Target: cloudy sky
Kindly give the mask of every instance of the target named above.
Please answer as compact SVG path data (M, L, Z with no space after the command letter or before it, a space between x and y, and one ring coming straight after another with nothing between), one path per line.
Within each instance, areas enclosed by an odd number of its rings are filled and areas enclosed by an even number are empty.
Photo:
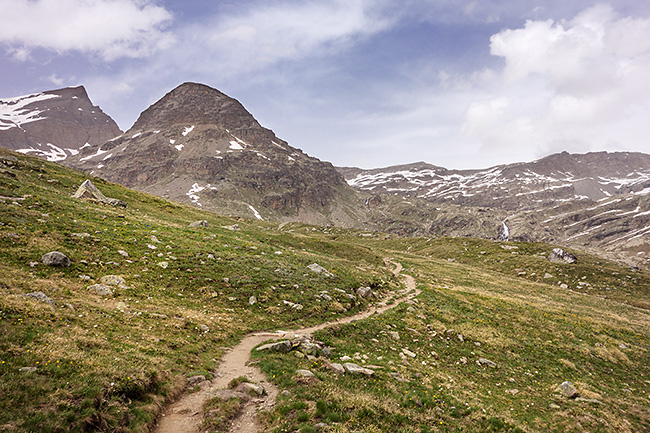
M261 0L0 0L0 98L83 84L94 103L116 120L122 129L128 129L143 110L184 81L207 83L239 100L264 125L294 146L339 166L379 167L422 160L450 168L481 168L509 162L528 161L564 150L576 153L601 150L650 152L650 0L613 0L602 2L577 0Z

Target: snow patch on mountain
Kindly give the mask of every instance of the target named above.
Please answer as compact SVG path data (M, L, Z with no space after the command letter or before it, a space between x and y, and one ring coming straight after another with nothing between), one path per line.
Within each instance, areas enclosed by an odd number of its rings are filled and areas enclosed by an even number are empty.
M60 97L59 95L51 94L40 93L12 98L8 98L0 99L0 130L7 130L16 127L21 128L21 125L32 122L47 118L39 116L45 110L31 109L26 108L28 105L47 100Z

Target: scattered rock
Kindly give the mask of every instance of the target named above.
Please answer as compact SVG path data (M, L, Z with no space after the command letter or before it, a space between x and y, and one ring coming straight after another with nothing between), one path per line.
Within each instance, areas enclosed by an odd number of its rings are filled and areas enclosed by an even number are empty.
M129 256L128 252L127 252L123 250L118 250L117 253L125 257L129 257Z
M54 301L45 294L42 292L34 292L23 295L23 297L27 297L35 299L39 301L47 303L53 306L55 306L55 301Z
M304 307L300 304L295 303L285 300L284 299L283 303L293 309L298 310L302 310L303 308Z
M250 394L254 394L255 395L260 396L264 395L265 391L264 387L261 385L254 383L247 382L243 382L235 389L240 390L241 390L250 395Z
M293 348L292 342L288 340L278 341L280 342L269 343L261 346L256 349L258 351L263 351L280 352L285 353L290 352Z
M403 348L402 351L403 354L411 358L416 358L417 355L409 350L405 348Z
M545 273L543 278L546 279L550 279L555 277L553 275L549 273Z
M576 396L575 401L579 402L594 403L598 404L602 404L602 402L601 401L596 399L592 399L580 397L577 397Z
M249 305L251 305L251 306L255 304L256 302L257 304L257 298L255 296L251 296L248 301Z
M571 399L578 397L578 392L574 385L570 382L569 381L565 381L557 387L555 391L560 393L565 397Z
M345 368L339 363L327 363L323 366L328 369L332 371L337 374L344 374L345 372Z
M624 350L627 349L628 349L628 347L625 343L621 343L619 346L619 348Z
M203 375L197 375L191 377L187 379L187 386L191 388L202 382L206 381L206 377Z
M92 291L101 296L112 296L113 292L109 286L104 284L97 284L86 287L88 290Z
M43 255L41 259L42 263L49 266L67 267L71 265L70 259L64 254L60 252L56 251L52 251Z
M90 276L86 275L79 275L78 278L84 281L88 281L92 278Z
M31 267L35 267L38 266L39 262L35 261L33 261L29 263L30 268Z
M112 286L123 286L127 285L125 280L122 276L116 275L105 275L107 276L103 276L100 280L100 283L105 285Z
M362 374L368 376L374 375L374 371L360 366L356 364L352 363L346 363L342 365L349 373L356 374Z
M494 362L485 358L479 358L479 360L477 360L478 365L493 368L497 368L497 364Z
M460 363L464 365L467 364L468 360L466 357L461 357L459 361Z
M19 369L19 372L30 373L32 373L36 371L37 369L37 367L23 367Z
M400 340L400 337L398 332L394 331L389 331L388 333L389 335L392 339L397 341Z
M169 265L169 263L165 261L161 261L163 262L159 262L157 265L162 268L166 270Z
M402 374L399 372L395 371L393 372L389 372L389 375L393 378L399 382L407 383L410 382L408 379L404 378Z
M290 397L292 395L290 391L286 390L283 390L280 394L281 396L286 397Z
M552 409L561 409L561 407L559 405L552 403L550 405L549 403L549 408Z
M514 396L515 395L519 393L519 390L517 389L509 389L505 391L506 393Z
M120 200L113 198L109 198L104 195L90 180L86 180L80 186L72 197L75 198L87 199L104 203L119 207L127 207L126 203Z
M548 257L548 260L553 263L561 263L572 264L578 262L576 257L560 248L554 248Z
M315 376L311 371L302 369L298 369L300 370L296 370L296 374L301 377L310 378L315 377Z
M316 273L322 274L325 276L330 277L334 277L334 274L333 274L329 271L320 265L316 263L314 263L308 266L307 267L307 268Z
M322 422L315 424L313 427L317 430L326 430L329 428L328 424Z
M357 295L363 298L367 298L371 296L372 296L372 289L369 287L361 287L356 290Z
M561 285L560 283L560 288L563 289L568 289L568 285L564 283L562 283Z
M222 228L227 229L232 231L236 231L240 230L240 228L238 224L234 224L234 225L227 226L223 226Z
M196 221L189 224L190 227L209 227L209 223L205 220L199 220L201 221Z

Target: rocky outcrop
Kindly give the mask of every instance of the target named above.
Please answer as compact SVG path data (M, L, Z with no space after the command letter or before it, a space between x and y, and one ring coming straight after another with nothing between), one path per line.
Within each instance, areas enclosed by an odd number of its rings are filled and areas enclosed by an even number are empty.
M116 123L98 107L92 104L83 86L54 90L13 98L0 99L0 145L12 150L41 157L51 161L63 161L69 157L78 154L83 147L99 145L121 134L121 131Z
M185 83L174 89L142 113L134 125L123 135L100 145L89 147L65 163L120 184L224 214L263 219L296 220L327 225L358 226L363 219L363 207L355 193L331 164L308 156L278 137L269 129L263 127L239 102L217 90L201 84Z

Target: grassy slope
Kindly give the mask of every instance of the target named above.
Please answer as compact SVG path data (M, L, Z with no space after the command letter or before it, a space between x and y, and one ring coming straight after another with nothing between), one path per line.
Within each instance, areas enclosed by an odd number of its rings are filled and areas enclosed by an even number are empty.
M516 244L517 250L506 250L491 242L467 239L408 239L360 236L357 232L336 229L232 220L133 191L93 178L93 182L107 195L128 202L127 210L70 198L86 175L18 154L18 162L0 174L0 195L21 198L0 202L0 431L146 431L165 402L179 392L187 375L210 374L224 350L245 333L255 330L296 327L351 313L365 307L361 301L354 303L333 288L350 290L370 283L380 292L395 289L397 284L381 261L386 255L399 259L424 289L416 305L402 305L390 313L320 333L319 337L332 346L336 356L366 354L368 363L385 366L374 378L336 377L322 369L322 359L308 364L323 381L309 387L294 380L292 372L307 362L291 356L268 355L260 363L281 386L295 393L290 401L282 401L267 418L269 429L310 431L316 422L330 423L333 431L513 431L641 431L650 429L649 336L650 275L580 254L578 265L552 265L543 258L552 248L542 244ZM93 295L85 288L107 274L123 275L128 285L109 297ZM596 398L603 403L570 402L554 396L552 389L564 380L573 380L584 397ZM61 269L29 265L51 249L65 252L72 260L72 267ZM336 273L332 279L311 272L305 267L315 261ZM20 295L42 290L56 302L56 307ZM498 369L484 369L475 363L480 356L497 362ZM398 352L407 347L418 355L403 365ZM393 369L402 372L408 383L398 382L387 374ZM282 303L283 299L302 304L305 309L296 312ZM209 228L188 228L189 222L208 219ZM325 289L337 301L329 304L316 296ZM399 331L400 342L389 339L388 330ZM38 367L33 373L18 370L23 367ZM239 231L222 228L237 223ZM255 296L258 302L251 306L248 297ZM165 270L157 263L169 262ZM561 409L548 409L551 402Z

